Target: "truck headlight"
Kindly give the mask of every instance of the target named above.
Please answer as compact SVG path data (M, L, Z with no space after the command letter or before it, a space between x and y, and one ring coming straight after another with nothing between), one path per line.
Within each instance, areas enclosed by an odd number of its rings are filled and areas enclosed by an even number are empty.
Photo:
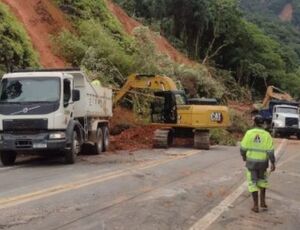
M63 132L55 132L57 133L52 133L49 135L49 139L65 139L66 138L66 134Z

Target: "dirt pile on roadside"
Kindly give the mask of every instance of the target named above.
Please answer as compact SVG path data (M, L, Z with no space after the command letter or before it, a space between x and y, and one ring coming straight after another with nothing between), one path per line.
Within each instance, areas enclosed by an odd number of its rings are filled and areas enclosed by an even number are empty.
M119 107L117 107L113 109L113 116L110 120L110 128L111 134L116 135L120 134L123 131L129 128L139 125L139 123L135 115L131 110L125 108Z
M177 49L172 46L167 39L160 35L156 33L152 32L151 34L155 45L158 52L165 54L172 60L180 64L193 65L195 65L195 62L187 58L184 54L180 53ZM114 16L115 15L122 25L127 33L132 34L134 29L137 27L142 26L142 24L132 18L120 7L116 4L109 0L107 0L107 6Z
M120 107L116 107L113 112L114 114L113 118L110 119L110 126L111 140L110 149L111 151L120 150L127 150L131 151L139 149L152 148L152 139L154 131L156 128L152 126L148 125L142 125L138 120L135 115L133 111Z
M70 24L64 17L63 13L49 0L28 0L24 1L16 0L1 0L10 7L12 11L15 15L23 24L32 41L32 44L39 54L40 62L43 67L63 67L66 65L64 61L53 53L51 47L51 35L56 33L64 29L71 30L72 28Z
M154 132L157 127L156 127L149 125L144 125L142 126L132 127L124 131L120 134L115 136L111 136L111 145L110 149L111 151L120 150L127 150L132 151L140 149L147 149L152 148L152 140Z

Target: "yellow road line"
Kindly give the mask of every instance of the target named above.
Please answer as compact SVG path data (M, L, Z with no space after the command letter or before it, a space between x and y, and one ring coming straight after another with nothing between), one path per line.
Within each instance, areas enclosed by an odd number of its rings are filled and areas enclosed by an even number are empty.
M186 152L170 159L160 160L154 161L141 165L130 168L122 169L124 170L119 170L90 178L77 181L72 183L64 184L45 189L38 191L17 196L4 198L0 199L0 209L11 207L20 204L40 199L52 196L61 193L77 189L91 185L104 182L110 180L114 179L119 177L126 176L133 174L137 170L143 170L151 168L177 160L187 158L200 152L199 150L193 150Z

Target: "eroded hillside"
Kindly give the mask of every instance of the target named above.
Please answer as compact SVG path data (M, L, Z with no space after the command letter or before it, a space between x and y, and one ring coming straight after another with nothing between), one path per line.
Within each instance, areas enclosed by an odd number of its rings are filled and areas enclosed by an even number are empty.
M23 24L25 28L31 39L32 43L34 47L37 51L39 55L41 65L45 67L61 67L65 66L64 60L53 53L52 50L51 35L53 35L64 29L71 30L71 25L65 18L61 11L57 9L55 5L51 1L45 0L29 0L25 1L11 0L1 0L10 7L12 11Z

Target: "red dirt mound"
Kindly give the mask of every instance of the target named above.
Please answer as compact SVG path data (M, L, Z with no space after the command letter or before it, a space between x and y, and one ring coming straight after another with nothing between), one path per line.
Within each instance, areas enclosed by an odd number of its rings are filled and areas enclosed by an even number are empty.
M51 40L50 35L58 32L64 29L72 30L71 26L68 22L64 17L63 13L54 5L48 0L28 0L24 1L18 0L1 0L11 8L13 12L16 16L23 24L29 35L32 41L34 48L38 51L40 58L40 63L45 67L64 67L65 63L62 59L55 55L53 53L51 49Z
M171 58L174 61L180 64L192 65L196 64L194 62L190 60L171 45L167 39L160 35L155 34L157 33L152 32L152 36L158 52L165 54ZM127 33L132 34L133 30L137 27L142 25L142 24L130 17L128 15L123 9L116 4L111 1L107 1L107 5L110 10L117 18L120 21L124 28Z
M120 150L129 150L131 151L139 149L152 148L152 139L155 128L151 126L141 125L137 120L133 112L127 109L120 107L116 107L113 112L114 112L114 116L110 120L111 140L110 149L111 151ZM114 135L116 133L119 135Z
M116 136L111 136L111 141L110 150L114 151L117 150L127 150L132 151L140 149L145 149L152 148L152 140L154 132L157 127L152 126L148 126L143 126L130 128L124 131L120 134Z
M128 124L132 126L134 126L138 124L137 120L133 112L130 110L120 107L115 107L113 111L114 116L110 119L110 124L112 129L113 128L121 124Z

